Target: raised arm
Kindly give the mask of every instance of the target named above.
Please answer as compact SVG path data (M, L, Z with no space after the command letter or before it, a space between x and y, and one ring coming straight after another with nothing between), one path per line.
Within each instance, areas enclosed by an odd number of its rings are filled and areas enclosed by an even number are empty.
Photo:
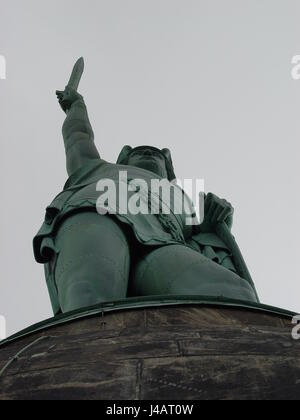
M67 170L69 177L78 169L87 163L91 160L101 158L94 142L94 134L89 119L86 106L83 97L75 90L67 86L65 91L57 91L56 93L61 107L67 115L63 125L62 131L65 145Z

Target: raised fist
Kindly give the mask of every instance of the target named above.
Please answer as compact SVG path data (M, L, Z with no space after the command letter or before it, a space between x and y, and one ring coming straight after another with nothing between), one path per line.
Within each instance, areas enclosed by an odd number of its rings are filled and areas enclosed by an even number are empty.
M59 103L61 107L66 114L69 109L70 109L73 103L80 99L83 99L82 95L81 95L75 90L67 86L64 91L56 91L56 94L59 101Z

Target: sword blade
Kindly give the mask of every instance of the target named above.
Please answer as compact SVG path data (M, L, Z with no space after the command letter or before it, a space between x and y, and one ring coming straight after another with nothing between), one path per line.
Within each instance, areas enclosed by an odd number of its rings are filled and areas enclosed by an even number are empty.
M75 64L69 81L67 86L77 91L79 86L80 81L84 71L84 60L82 56L81 58L79 58Z

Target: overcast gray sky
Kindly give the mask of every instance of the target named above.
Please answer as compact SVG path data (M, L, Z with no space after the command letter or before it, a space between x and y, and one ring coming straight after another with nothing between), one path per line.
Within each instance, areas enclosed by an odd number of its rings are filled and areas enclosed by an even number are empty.
M85 96L99 149L105 159L115 161L123 144L141 145L146 143L172 149L178 178L205 178L207 190L231 201L236 209L234 231L254 279L262 302L300 312L299 243L300 224L299 171L300 83L291 79L291 58L300 52L300 1L296 0L90 0L0 0L0 53L7 59L7 80L0 80L1 190L1 244L0 313L7 317L8 335L52 315L42 267L34 262L32 250L32 238L42 223L45 208L62 188L66 178L63 143L61 133L63 114L56 101L55 90L65 86L75 60L83 54L87 68L79 91Z

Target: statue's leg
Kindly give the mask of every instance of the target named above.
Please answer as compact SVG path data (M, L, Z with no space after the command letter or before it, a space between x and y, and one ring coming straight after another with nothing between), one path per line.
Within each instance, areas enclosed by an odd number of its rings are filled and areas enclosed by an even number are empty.
M151 252L146 253L144 257L137 263L131 279L131 286L132 294L136 296L163 295L199 295L217 297L222 296L228 298L251 301L257 301L254 290L247 281L241 278L234 273L208 259L199 253L185 246L179 245L172 245L158 248Z
M83 212L74 215L66 219L58 231L55 242L56 248L58 252L55 271L55 280L58 291L58 295L61 308L64 313L70 311L98 304L98 303L126 298L130 265L130 255L129 246L125 235L117 223L111 218L107 216L101 216L94 212Z

